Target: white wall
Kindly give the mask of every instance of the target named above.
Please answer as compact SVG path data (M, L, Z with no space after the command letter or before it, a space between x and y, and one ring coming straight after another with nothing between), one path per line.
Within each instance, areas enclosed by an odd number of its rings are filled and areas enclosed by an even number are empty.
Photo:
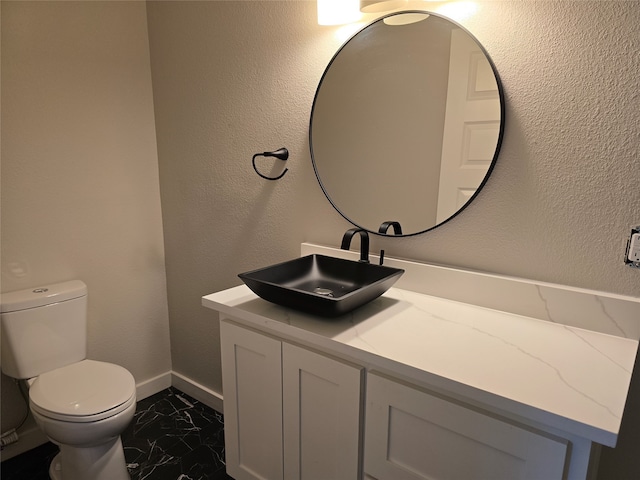
M206 365L196 359L208 342L217 345L217 331L197 304L198 295L239 283L236 273L295 255L299 239L337 246L347 225L322 196L310 165L307 141L308 117L317 81L341 41L334 34L338 28L316 26L314 2L149 2L148 9L166 244L174 365L183 373L195 372L198 379L219 389L217 351ZM385 247L387 254L623 294L640 295L639 272L622 264L624 248L631 226L640 224L640 191L637 187L637 94L640 78L635 74L640 46L640 10L635 2L528 2L479 1L477 14L462 22L484 44L496 65L505 87L507 120L503 148L491 179L472 206L448 224L424 235L401 239L373 239L373 249ZM291 149L290 172L279 182L268 182L257 177L250 167L251 154L284 145Z
M2 2L2 141L1 254L2 288L4 292L72 279L83 279L89 288L88 333L88 354L90 358L118 363L130 370L139 383L171 370L161 212L145 4L140 2ZM13 384L2 379L2 431L15 426L23 412L22 402Z
M315 1L271 1L147 2L148 46L143 4L134 2L15 3L2 1L2 262L4 291L58 279L83 278L91 290L90 354L123 364L143 380L170 368L154 130L157 137L173 369L217 392L221 389L217 318L200 306L200 295L238 284L237 273L298 255L301 240L337 246L348 225L328 204L315 180L308 151L307 128L315 88L326 65L343 40L334 35L341 29L316 25ZM476 15L461 22L483 42L501 74L507 99L507 122L503 148L493 175L475 203L453 221L428 234L404 239L373 239L372 249L384 248L391 255L639 296L640 273L622 265L623 250L630 226L640 224L638 93L640 78L640 12L635 1L480 1ZM640 427L637 381L618 451L605 455L602 478L630 478L620 472L640 472L632 439ZM256 176L250 165L252 153L283 147L290 148L289 171L281 181L269 182ZM28 266L26 278L4 272L12 262ZM153 84L153 104L150 97L149 52Z
M308 153L308 119L315 89L325 67L343 40L334 35L341 29L316 25L315 2L254 1L214 2L148 2L148 16L164 222L174 369L217 391L221 388L217 317L200 307L199 296L240 283L235 274L296 256L300 240L337 246L348 225L329 205L316 182ZM373 239L372 249L386 248L387 254L623 294L640 296L640 273L622 264L623 249L631 226L640 224L640 192L637 181L639 135L637 103L640 38L640 10L635 2L597 2L479 1L476 15L461 22L484 44L500 72L507 99L507 121L503 149L491 179L472 206L450 223L428 234L404 239ZM250 167L252 153L287 146L291 152L287 176L275 183L260 179ZM634 468L631 454L618 461L609 455L603 478L614 478L606 468Z
M305 209L308 194L322 197L319 188L313 182L306 133L311 103L322 66L330 58L331 45L317 52L315 4L307 2L243 2L151 2L147 4L165 236L173 369L216 391L221 391L218 323L211 311L201 306L200 296L241 283L237 273L296 256L304 236L304 218L316 214ZM288 172L281 180L272 182L258 177L250 164L253 153L277 149L284 146L289 149ZM269 174L273 164L281 161L258 158L258 164L264 173Z
M409 238L372 242L372 249L384 248L391 255L636 296L640 295L640 275L622 263L625 245L632 226L640 224L640 190L638 186L638 147L640 138L637 113L639 84L640 9L635 1L477 1L478 12L462 22L485 46L495 63L505 88L507 121L503 146L493 175L475 202L461 215L442 227L427 234ZM336 245L338 225L327 229L327 222L335 223L331 211L307 225L307 239L320 243Z
M429 234L395 242L383 242L388 254L616 293L640 296L640 272L627 267L622 262L626 242L632 226L640 224L639 151L638 101L640 56L640 7L635 1L498 1L478 2L479 12L464 23L485 46L495 62L505 87L507 119L503 147L493 174L474 204L452 222Z

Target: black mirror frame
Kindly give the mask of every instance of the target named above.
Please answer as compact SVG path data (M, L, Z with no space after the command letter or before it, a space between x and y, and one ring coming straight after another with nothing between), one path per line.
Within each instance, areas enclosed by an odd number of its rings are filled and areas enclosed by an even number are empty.
M505 98L503 86L495 64L485 48L469 30L455 21L443 15L428 11L416 10L408 10L393 13L380 17L368 24L353 35L343 44L333 56L325 69L316 89L311 111L309 125L309 145L311 158L315 174L319 184L326 198L337 212L350 223L373 234L389 237L408 237L426 233L447 223L464 211L476 198L487 182L495 166L502 144L505 127ZM370 26L389 17L400 14L425 14L447 20L463 31L473 39L485 56L494 74L497 86L500 103L500 125L494 154L492 160L482 181L474 193L467 202L449 217L429 228L420 231L409 233L395 233L391 235L382 232L382 228L376 231L363 226L347 216L334 202L329 195L319 175L313 150L313 116L320 89L325 78L336 58L351 41Z

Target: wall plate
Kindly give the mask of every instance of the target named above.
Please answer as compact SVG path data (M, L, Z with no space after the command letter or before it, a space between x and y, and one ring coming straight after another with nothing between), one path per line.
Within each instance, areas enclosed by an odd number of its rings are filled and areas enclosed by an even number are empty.
M628 265L635 268L640 268L640 226L633 228L627 243L627 245L624 262Z

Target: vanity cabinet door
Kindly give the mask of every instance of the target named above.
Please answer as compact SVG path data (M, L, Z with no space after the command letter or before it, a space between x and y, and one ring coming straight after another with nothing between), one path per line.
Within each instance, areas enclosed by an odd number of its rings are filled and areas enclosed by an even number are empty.
M353 480L359 478L359 456L361 388L363 369L287 343L283 343L283 394L284 428L284 479L329 480Z
M224 402L225 438L227 473L237 480L283 480L282 394L281 342L277 340L222 320L220 326L221 334L222 368Z
M567 442L535 433L452 402L374 374L368 374L367 379L364 468L367 477L379 480L465 480L489 479L494 480L562 480L567 456Z
M360 454L361 408L363 369L276 339L223 320L221 324L221 339L227 473L236 480L291 480L295 479L316 480L353 480L358 478L361 470Z

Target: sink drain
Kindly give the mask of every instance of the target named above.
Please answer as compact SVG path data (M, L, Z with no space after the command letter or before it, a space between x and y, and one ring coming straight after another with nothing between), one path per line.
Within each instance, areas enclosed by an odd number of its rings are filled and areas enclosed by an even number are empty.
M320 295L329 297L333 297L333 291L329 289L318 287L316 288L315 288L313 292Z

